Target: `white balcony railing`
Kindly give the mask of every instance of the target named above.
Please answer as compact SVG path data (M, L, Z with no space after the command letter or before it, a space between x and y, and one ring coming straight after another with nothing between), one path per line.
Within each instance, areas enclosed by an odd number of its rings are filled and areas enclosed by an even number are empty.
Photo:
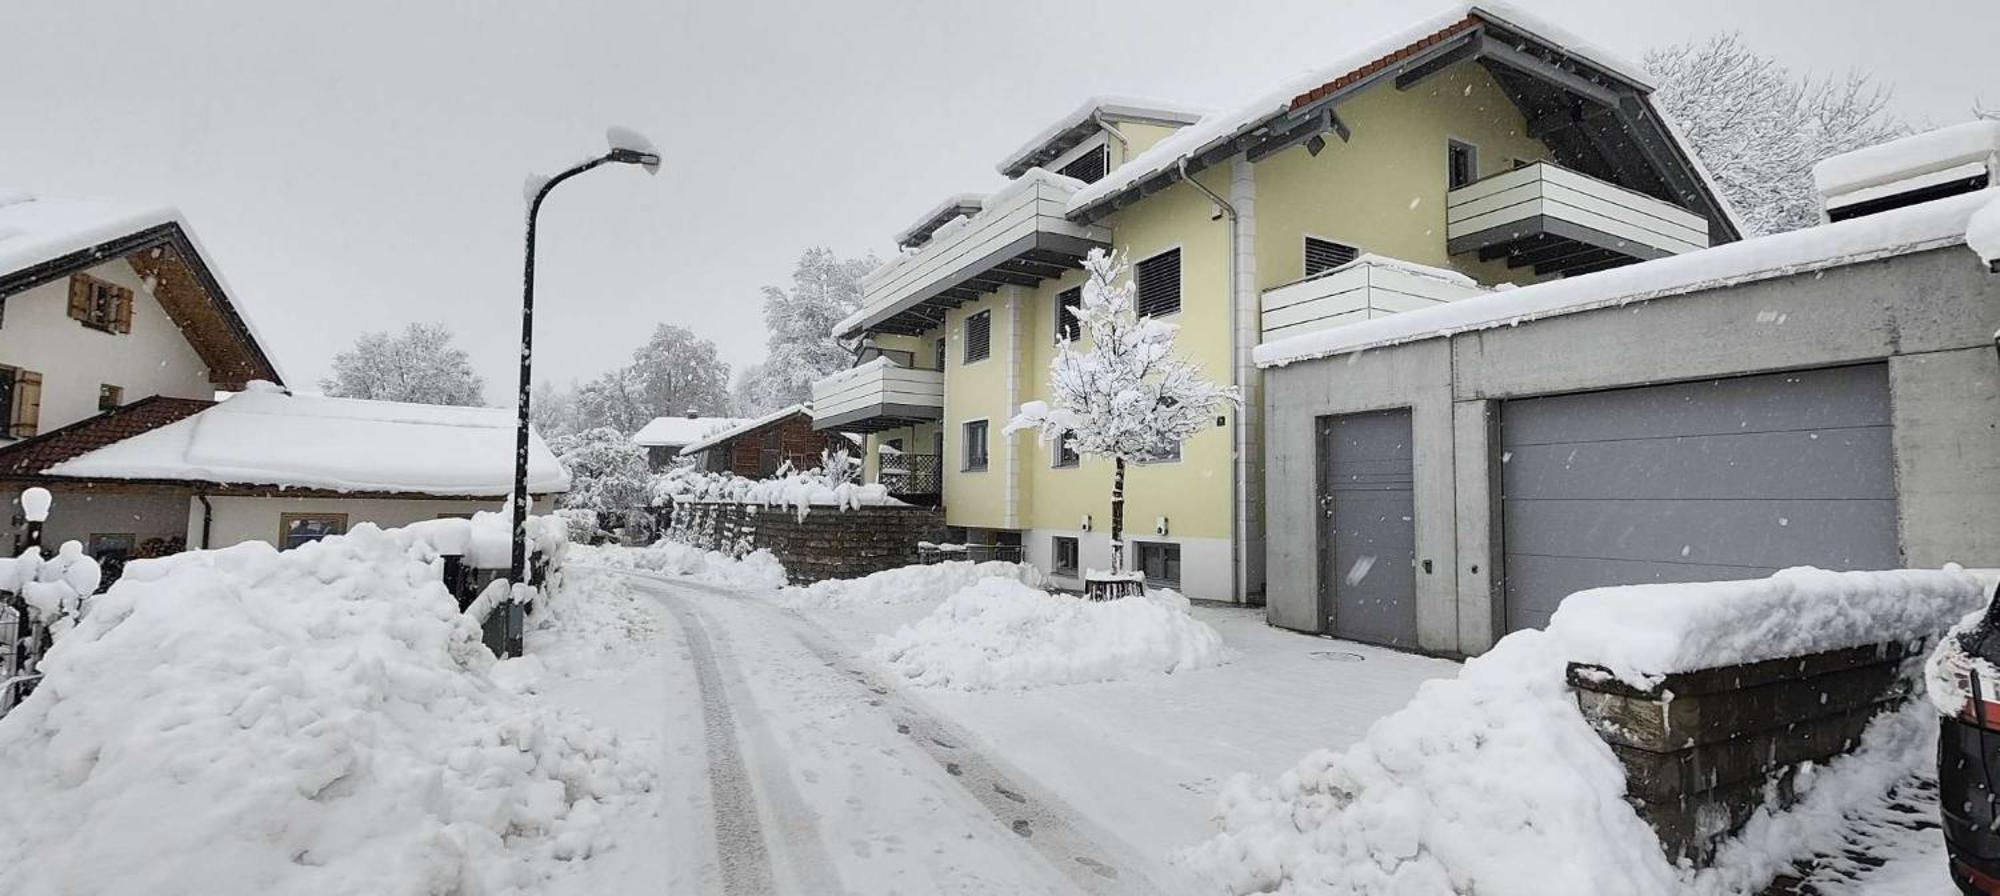
M1674 204L1549 163L1537 163L1472 182L1447 194L1447 242L1452 254L1479 250L1496 257L1504 253L1512 265L1536 264L1538 273L1570 273L1633 260L1645 260L1703 249L1709 245L1708 220Z
M1109 245L1109 233L1102 228L1071 223L1063 214L1068 200L1080 182L1034 168L985 200L982 211L938 228L920 250L905 254L862 278L862 309L840 324L838 335L846 337L877 329L914 332L924 330L923 321L941 318L940 311L910 314L921 305L969 301L1008 283L1032 283L1061 272L1064 259L1080 258L1091 247Z
M856 432L870 432L941 419L944 400L943 375L941 371L904 368L885 356L820 379L812 385L814 429Z
M1354 261L1325 273L1264 291L1261 298L1262 341L1268 341L1457 300L1483 292L1474 280L1458 273L1374 255L1363 255Z

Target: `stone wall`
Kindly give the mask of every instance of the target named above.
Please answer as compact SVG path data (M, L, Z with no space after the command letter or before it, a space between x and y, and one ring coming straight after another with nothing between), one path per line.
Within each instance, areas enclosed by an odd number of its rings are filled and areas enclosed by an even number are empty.
M1572 664L1567 673L1585 717L1627 770L1627 799L1658 834L1668 858L1706 865L1719 842L1740 829L1773 791L1781 809L1794 801L1792 782L1802 764L1822 762L1853 749L1870 719L1912 694L1928 642L1894 642L1671 675L1646 690L1625 685L1598 667Z
M673 517L673 537L709 549L741 554L756 549L769 550L784 566L794 583L857 577L918 562L917 542L945 540L946 528L942 509L901 506L882 506L843 510L830 507L816 508L801 521L791 508L746 506L730 503L677 504Z

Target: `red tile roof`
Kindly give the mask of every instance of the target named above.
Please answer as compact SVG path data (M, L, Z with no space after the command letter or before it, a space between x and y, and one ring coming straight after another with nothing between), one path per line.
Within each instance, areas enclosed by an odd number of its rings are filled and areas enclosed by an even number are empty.
M1311 90L1301 94L1292 100L1289 108L1296 110L1368 77L1478 25L1479 19L1475 16L1469 15L1456 23Z
M214 401L153 396L66 426L0 448L0 476L35 476L50 467L89 452L184 419L214 405Z

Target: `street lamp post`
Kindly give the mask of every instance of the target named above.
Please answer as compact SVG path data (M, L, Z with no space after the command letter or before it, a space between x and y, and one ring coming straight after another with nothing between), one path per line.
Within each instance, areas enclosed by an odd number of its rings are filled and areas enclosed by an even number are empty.
M542 203L556 186L575 176L608 163L636 164L651 174L657 173L661 158L641 136L621 129L613 129L608 136L613 148L605 154L573 166L542 183L530 201L527 218L523 303L522 307L514 475L511 506L512 541L509 574L509 599L505 604L503 655L516 657L522 653L523 613L521 605L513 595L513 586L526 583L528 552L526 521L529 498L527 487L533 323L534 275L537 216Z

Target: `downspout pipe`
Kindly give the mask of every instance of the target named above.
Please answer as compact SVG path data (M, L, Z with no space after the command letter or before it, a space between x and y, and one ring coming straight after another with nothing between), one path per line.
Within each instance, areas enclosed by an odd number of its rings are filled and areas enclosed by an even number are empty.
M196 497L203 507L200 534L200 549L206 549L210 547L213 517L213 507L208 495L204 493L197 493Z
M1108 135L1119 143L1125 154L1129 156L1130 148L1129 139L1125 136L1106 119L1101 108L1092 112L1092 121Z
M1187 157L1181 157L1175 166L1179 177L1212 201L1228 221L1229 245L1227 271L1227 293L1229 300L1230 381L1235 385L1240 372L1240 348L1237 330L1240 318L1238 279L1240 260L1240 231L1238 210L1226 199L1201 183L1189 173ZM1243 523L1240 505L1248 499L1244 493L1248 485L1244 474L1246 459L1242 455L1243 410L1239 409L1237 426L1232 434L1232 501L1230 506L1232 570L1239 601L1247 603L1250 598L1243 554Z

